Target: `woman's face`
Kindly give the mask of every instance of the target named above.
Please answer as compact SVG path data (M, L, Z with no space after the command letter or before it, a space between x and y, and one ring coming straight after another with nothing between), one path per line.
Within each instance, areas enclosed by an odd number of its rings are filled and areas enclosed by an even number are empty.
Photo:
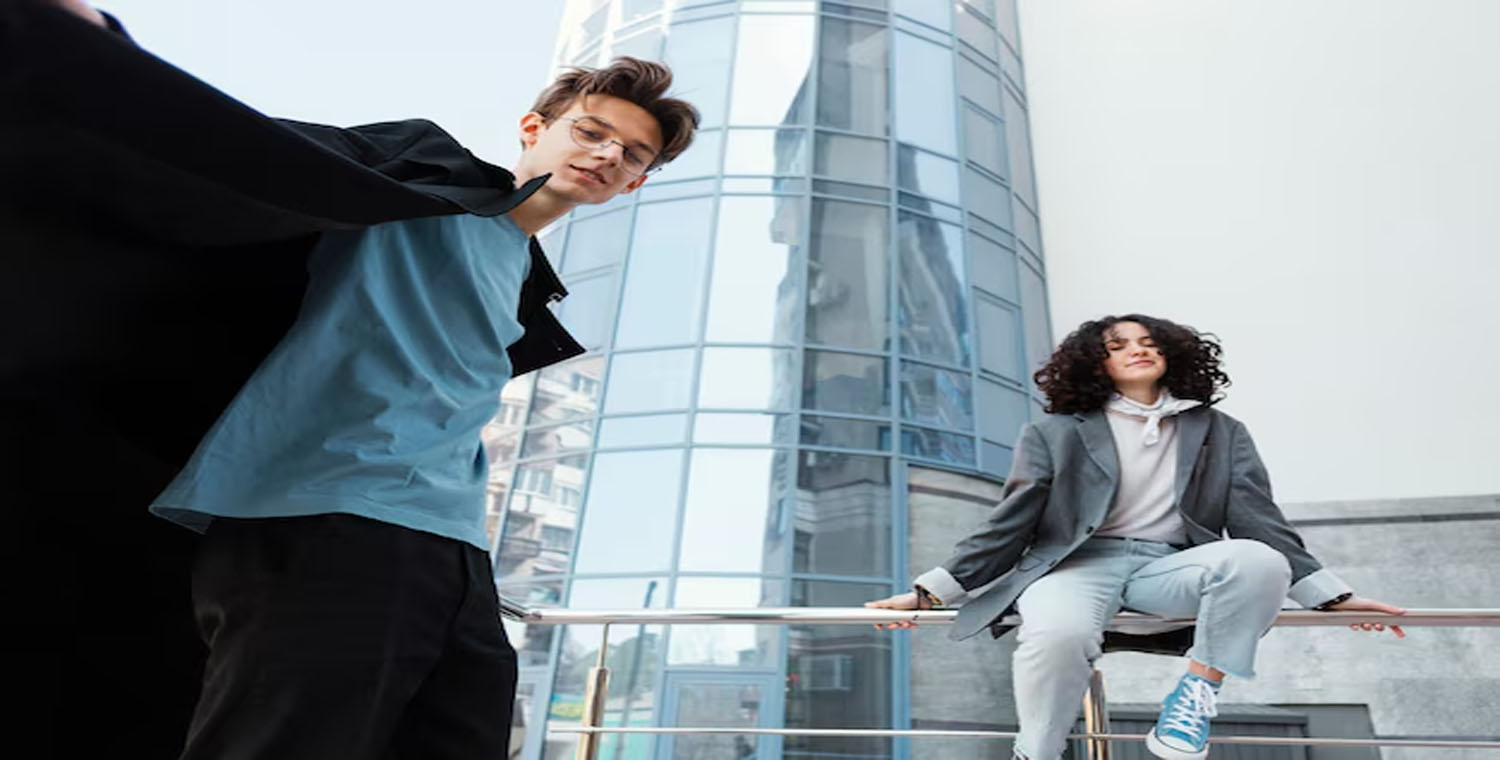
M1123 321L1115 324L1104 332L1104 341L1107 354L1105 366L1109 376L1117 388L1124 386L1153 386L1160 381L1166 371L1166 361L1164 355L1143 325L1135 322Z

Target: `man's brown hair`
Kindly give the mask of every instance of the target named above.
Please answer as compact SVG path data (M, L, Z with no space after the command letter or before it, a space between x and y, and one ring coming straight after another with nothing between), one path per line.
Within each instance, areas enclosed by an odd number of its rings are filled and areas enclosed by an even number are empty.
M660 126L664 145L653 163L653 167L665 164L689 147L700 121L698 110L686 101L662 96L672 84L672 73L665 65L628 56L619 56L606 67L595 69L580 67L568 69L539 95L532 109L549 121L559 116L578 98L589 95L602 94L620 98L640 106L652 115Z

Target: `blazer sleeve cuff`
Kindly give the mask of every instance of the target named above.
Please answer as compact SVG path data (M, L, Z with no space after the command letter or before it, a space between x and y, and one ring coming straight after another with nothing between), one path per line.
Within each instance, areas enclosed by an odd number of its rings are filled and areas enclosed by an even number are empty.
M1311 609L1345 593L1353 593L1353 588L1329 569L1320 569L1305 576L1292 584L1287 596L1305 608Z
M921 574L914 579L913 585L920 586L939 599L945 608L958 606L968 599L968 594L958 581L944 568L939 566Z

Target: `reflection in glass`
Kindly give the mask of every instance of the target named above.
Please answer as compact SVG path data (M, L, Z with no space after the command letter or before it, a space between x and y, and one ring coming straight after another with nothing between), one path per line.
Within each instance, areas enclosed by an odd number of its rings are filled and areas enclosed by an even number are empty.
M1010 195L1005 187L987 176L970 167L964 167L964 180L965 207L972 213L977 214L1003 227L1009 227L1011 222L1011 210Z
M697 405L702 408L752 409L783 409L792 406L792 354L790 349L709 347L704 349Z
M664 630L662 626L612 626L604 664L611 670L602 724L608 726L639 726L655 724L655 706L661 701L655 691ZM578 726L589 669L596 664L602 639L600 625L570 625L562 628L562 641L548 714L549 727ZM574 580L568 594L568 606L581 609L616 609L663 608L667 597L665 579L655 578ZM617 755L629 758L649 758L654 750L653 736L606 735L601 737L599 757L613 760ZM547 758L572 758L571 746L548 741Z
M703 283L706 271L713 198L699 198L692 200L643 205L638 212L615 340L615 349L689 343L697 340L703 297Z
M614 414L681 409L688 407L690 386L692 381L694 352L690 349L617 354L612 357L612 373L604 407L605 413Z
M817 111L817 124L868 134L887 134L886 72L888 67L885 45L886 27L825 16L822 21L819 72L819 101Z
M693 442L699 444L711 443L726 444L765 444L791 441L791 415L700 412L695 416Z
M939 157L904 144L897 144L897 162L898 184L901 189L922 194L951 203L959 203L958 164L951 160Z
M806 130L801 128L778 129L730 129L724 163L724 173L729 175L744 174L805 174L807 170L807 141Z
M739 18L739 33L734 71L733 98L730 109L730 123L737 125L757 125L804 124L807 118L807 93L813 53L813 18L809 16L773 15L746 15Z
M545 257L554 269L559 269L559 263L564 252L564 244L568 225L565 219L553 223L541 234L537 236L539 244L542 248Z
M594 422L591 418L540 428L534 428L527 431L521 451L521 457L525 458L554 455L588 449L593 445Z
M785 527L789 520L787 494L789 451L764 449L695 449L692 453L683 522L679 569L684 572L740 572L780 574L785 572Z
M763 727L765 715L773 710L778 695L769 692L762 683L744 683L726 682L709 676L679 682L674 725L681 727L719 727L744 728ZM685 734L664 737L664 747L670 748L669 759L674 760L733 760L769 757L775 742L772 738L740 734ZM680 633L680 629L673 632L674 637Z
M889 200L890 192L887 187L881 187L819 179L813 181L813 193L819 195L832 195L884 203Z
M576 359L544 368L538 372L535 391L531 401L531 412L528 423L536 425L596 415L603 387L604 359L598 355Z
M722 130L712 130L697 132L690 147L647 179L646 187L661 183L713 175L718 172L723 134Z
M686 423L686 414L669 414L606 418L600 421L598 448L609 448L674 444L683 442Z
M976 463L975 440L971 437L907 426L902 428L901 436L903 453L913 456L973 467Z
M885 140L821 132L816 134L813 174L843 181L877 184L889 183L887 144Z
M789 728L864 728L891 725L891 648L894 637L870 626L790 626L788 632L787 670L788 684L785 706L785 726ZM871 759L892 757L890 739L881 737L788 737L784 744L784 757L835 757ZM891 594L889 585L795 580L792 585L792 605L853 607Z
M887 323L888 217L886 207L820 199L814 199L812 209L812 241L810 253L806 324L808 342L872 350L887 350L889 346Z
M510 379L502 388L500 395L500 405L495 416L481 429L480 437L489 463L492 468L499 464L513 460L517 455L521 429L531 400L534 378L529 376Z
M1020 380L1023 363L1021 336L1019 321L1020 317L1013 308L984 297L976 299L976 321L979 326L979 348L981 368L1005 378Z
M882 357L809 350L804 354L803 393L803 406L808 409L874 415L884 415L890 413L887 359Z
M805 450L800 452L797 480L797 500L793 521L794 541L792 563L793 572L861 576L888 576L891 571L890 529L891 501L888 457Z
M557 627L549 625L529 625L507 618L502 618L507 637L517 651L520 667L546 665L549 659L552 640ZM528 584L500 584L497 589L501 597L527 607L554 608L561 605L563 580L556 579Z
M982 469L994 476L1001 478L1007 477L1013 461L1013 454L1012 449L987 441L983 441L983 459L981 463Z
M1052 343L1049 332L1045 285L1040 275L1029 266L1019 266L1023 323L1025 328L1027 353L1027 378L1046 361L1052 350Z
M969 106L964 107L964 117L966 156L970 160L1003 178L1007 176L1003 139L1003 126L994 119Z
M1026 109L1008 88L1005 92L1006 110L1005 115L1010 164L1013 171L1012 179L1017 196L1032 207L1036 208L1036 193L1032 171L1031 148Z
M495 566L496 578L517 579L537 575L555 575L567 573L578 523L578 516L588 456L571 456L520 465L516 468Z
M870 450L890 450L891 423L884 422L812 415L802 415L801 420L801 444L808 445Z
M602 453L595 456L574 573L659 572L669 570L676 523L676 511L683 455L680 449Z
M908 355L962 365L969 364L968 291L965 282L961 228L926 217L903 211L898 216L899 275L897 320L902 352Z
M576 278L568 280L569 295L560 303L548 305L554 308L560 322L576 340L588 350L596 350L604 346L612 330L614 308L617 297L617 275L614 269L586 279Z
M903 32L896 31L894 35L896 59L893 69L894 78L896 134L900 140L947 155L957 154L954 126L955 103L953 89L952 50Z
M779 630L777 626L729 625L677 625L672 628L668 650L668 666L716 666L771 667L779 654ZM754 578L719 578L679 577L676 582L673 609L730 609L784 606L785 581Z
M942 30L949 30L951 26L951 3L928 0L893 0L893 8L895 12Z
M616 38L613 42L610 57L629 56L653 61L661 59L661 50L663 35L659 29L651 29L646 32L622 39Z
M791 333L799 293L794 273L800 270L800 254L805 226L802 199L766 197L727 197L721 199L708 302L708 314L705 341L717 342L789 343L795 339Z
M733 47L734 17L722 17L703 21L673 24L669 27L662 60L673 70L674 82L670 94L694 104L701 114L701 126L705 129L724 125L731 51Z
M1008 445L1013 444L1017 439L1021 428L1028 418L1027 400L1023 393L987 380L981 380L979 384L980 432L983 437Z
M986 57L993 61L998 59L997 48L997 37L995 32L986 21L960 6L957 13L957 34L959 39Z
M1009 119L1009 115L1002 111L999 79L960 54L957 58L958 93L997 117L1003 116Z
M570 245L563 263L562 273L567 274L619 263L623 258L629 241L631 218L629 209L609 212L569 224Z
M973 428L971 379L969 374L941 369L911 362L902 362L901 376L902 404L902 417L907 420L964 430Z

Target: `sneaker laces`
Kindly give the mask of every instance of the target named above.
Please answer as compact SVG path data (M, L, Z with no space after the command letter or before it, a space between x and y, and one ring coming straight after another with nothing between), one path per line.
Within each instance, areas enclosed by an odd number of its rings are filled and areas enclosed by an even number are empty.
M1176 731L1195 736L1200 736L1206 733L1207 719L1217 717L1216 693L1210 683L1202 679L1190 678L1184 680L1174 698L1169 701L1168 712L1163 719L1162 729L1168 731Z

